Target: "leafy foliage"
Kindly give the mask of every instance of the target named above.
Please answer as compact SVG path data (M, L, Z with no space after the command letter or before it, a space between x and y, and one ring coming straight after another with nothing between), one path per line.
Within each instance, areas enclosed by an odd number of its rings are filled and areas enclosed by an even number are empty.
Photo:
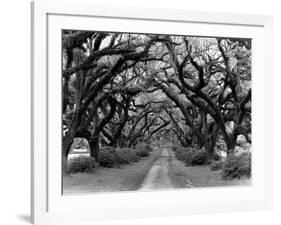
M81 156L71 159L68 165L67 172L70 173L87 172L91 172L97 167L97 163L95 162L94 158L84 156Z
M196 150L192 150L187 153L185 161L185 165L188 166L203 165L207 163L207 155L206 151L202 150L203 149L200 149Z
M99 162L100 166L109 168L113 168L116 164L116 158L114 154L115 150L113 147L104 147L100 149L99 158Z
M148 157L150 154L148 150L149 149L141 148L137 150L139 151L138 152L140 156L141 157Z
M118 165L127 164L128 164L132 162L138 162L140 159L140 157L148 156L147 153L149 154L148 150L142 151L130 148L116 148L110 147L106 146L108 147L102 147L100 151L99 160L100 166L110 168L112 168Z
M141 157L139 153L135 150L130 148L118 148L120 149L116 149L117 159L117 163L122 164L129 164L131 162L135 162L139 161L140 157Z
M227 159L222 168L222 177L225 179L232 179L236 178L240 179L243 178L247 178L251 177L251 153L243 153L241 154L236 156L232 156Z
M179 146L175 148L175 155L177 159L181 161L185 161L187 159L188 155L189 152L193 150L193 149L180 146Z
M210 169L213 171L221 170L223 166L223 162L221 161L213 161L210 165Z
M135 149L129 148L129 154L130 162L138 162L139 161L141 157L139 152Z
M186 166L187 166L203 165L207 163L207 154L205 150L203 149L199 149L183 147L178 147L175 151L175 155L178 160L184 161Z
M140 157L147 157L149 156L151 151L154 150L148 145L150 144L145 143L141 143L137 145L136 148Z

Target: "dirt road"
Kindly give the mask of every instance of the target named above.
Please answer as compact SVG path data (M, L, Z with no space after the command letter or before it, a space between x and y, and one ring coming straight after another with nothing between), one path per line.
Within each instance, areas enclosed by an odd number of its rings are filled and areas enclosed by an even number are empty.
M169 148L165 147L164 147L160 155L157 160L156 160L147 174L139 190L145 190L166 189L171 189L178 188L179 186L178 182L171 176L170 169L170 162L172 157L174 157L173 153Z

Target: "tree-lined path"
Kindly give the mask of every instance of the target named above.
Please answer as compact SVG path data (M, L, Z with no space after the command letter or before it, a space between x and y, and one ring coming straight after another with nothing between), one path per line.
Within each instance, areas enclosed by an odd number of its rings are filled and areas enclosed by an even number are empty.
M251 40L242 38L208 37L201 37L159 34L139 34L64 30L62 34L62 66L63 101L62 106L63 137L62 158L64 175L85 169L78 169L86 165L91 168L121 168L125 164L131 164L151 156L153 147L160 143L169 143L162 151L161 156L157 159L145 178L142 189L165 188L173 188L177 186L183 186L182 182L176 181L170 173L170 165L176 165L176 162L168 160L175 157L186 165L204 165L211 164L222 156L229 160L243 153L247 153L236 160L250 163L251 132ZM89 153L90 159L77 159L75 166L69 164L69 154L80 148L85 148ZM249 168L242 166L248 170L241 172L249 176ZM189 172L178 173L183 177Z

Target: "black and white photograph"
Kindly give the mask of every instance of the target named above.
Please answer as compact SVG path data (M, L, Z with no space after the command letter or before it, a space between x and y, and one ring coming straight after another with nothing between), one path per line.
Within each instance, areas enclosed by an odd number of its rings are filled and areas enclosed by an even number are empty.
M165 0L105 0L13 0L3 2L0 15L2 28L1 43L2 80L1 95L2 160L0 164L2 173L1 198L1 225L43 224L148 225L160 225L183 224L206 225L281 224L281 87L280 65L281 55L281 15L278 1L271 0L255 2L242 0L231 2L220 0L207 1Z
M61 46L62 124L62 191L63 195L74 194L131 191L148 191L231 186L242 186L251 185L251 125L251 58L252 40L241 37L223 37L165 34L127 33L106 31L62 30Z

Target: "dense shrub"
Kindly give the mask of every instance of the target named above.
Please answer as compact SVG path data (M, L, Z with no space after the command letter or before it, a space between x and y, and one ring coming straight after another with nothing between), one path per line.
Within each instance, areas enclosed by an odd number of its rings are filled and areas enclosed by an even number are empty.
M207 155L204 149L199 149L184 147L178 147L175 151L175 155L177 159L185 162L186 166L201 165L207 163Z
M153 151L153 147L152 147L149 145L147 145L147 148L149 152L152 152Z
M68 165L67 170L68 173L87 172L92 172L97 165L94 158L84 156L81 156L71 159Z
M148 152L152 151L152 149L148 144L144 143L141 143L137 145L136 148L138 152L138 155L141 157L148 157L150 153Z
M189 147L187 147L177 146L173 148L176 150L174 150L176 158L181 161L184 161L187 166L199 165L203 165L207 163L208 163L207 153L206 152L204 148L200 149L197 149ZM216 151L214 155L214 160L217 161L218 161L222 158L221 157Z
M143 147L144 148L148 150L149 152L153 151L153 148L149 145L151 144L145 143L141 143L141 144Z
M206 163L207 161L207 155L205 150L204 150L198 149L200 150L192 151L193 155L192 153L192 158L191 165L202 165Z
M251 177L251 153L243 153L241 154L236 156L232 156L227 159L222 168L222 177L225 179L230 179L239 178L237 179L243 178L247 178Z
M110 147L106 146L108 147L103 147L100 149L99 158L99 162L100 166L110 168L114 167L116 163L116 159L114 158L116 158L114 154L115 149L112 147Z
M135 162L139 161L140 157L141 157L138 151L135 150L130 148L120 148L116 150L117 156L117 163L122 164L127 164L131 162Z
M192 157L195 152L195 150L191 150L187 152L186 151L184 158L184 160L182 161L184 161L186 166L191 166L192 164Z
M117 165L125 164L129 164L131 162L136 162L140 160L141 155L145 155L149 154L148 150L145 150L146 152L137 150L129 148L116 148L116 149L112 147L102 147L100 151L99 158L100 166L110 168L114 167Z
M201 149L197 149L197 150L194 149L187 152L185 162L186 166L188 166L203 165L207 163L207 155L205 151L206 150Z
M129 164L131 160L131 156L130 158L131 153L130 149L126 148L118 148L120 149L116 149L116 162L119 164Z
M148 157L150 153L149 153L148 149L142 148L140 149L138 149L139 156L142 157Z
M193 151L195 149L186 147L178 146L175 151L175 155L178 160L184 161L188 158L186 157L189 157L189 152Z
M139 152L135 149L129 149L130 151L130 161L133 162L138 162L139 161L141 157Z
M189 149L187 149L184 147L178 147L176 148L175 149L175 155L178 160L184 161L186 158L186 154L188 150Z
M223 166L223 162L221 161L213 161L210 165L210 169L213 171L221 170Z

